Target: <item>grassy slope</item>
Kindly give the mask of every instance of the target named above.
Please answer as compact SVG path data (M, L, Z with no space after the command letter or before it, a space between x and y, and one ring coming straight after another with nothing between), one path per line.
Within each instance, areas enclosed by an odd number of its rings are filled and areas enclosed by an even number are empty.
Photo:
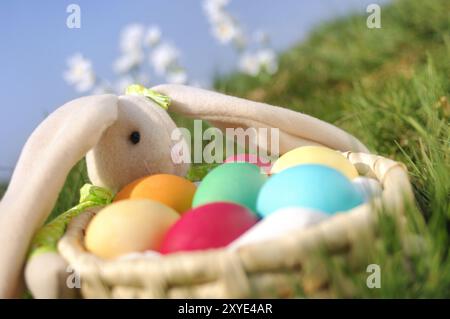
M449 119L450 113L450 14L450 2L446 0L421 1L417 0L401 0L382 9L382 28L369 30L365 26L365 16L354 16L331 22L316 29L306 41L281 54L280 71L272 78L263 75L256 79L237 73L216 79L215 88L230 94L290 107L334 123L351 132L363 141L375 152L405 162L409 169L420 211L412 208L408 211L412 231L425 239L426 249L418 256L407 256L399 241L399 229L388 220L382 221L381 240L376 246L371 261L381 265L382 277L382 288L369 290L365 286L366 273L361 276L351 274L342 267L334 270L337 278L339 271L354 283L356 296L401 297L450 297L450 259L449 255L450 203Z

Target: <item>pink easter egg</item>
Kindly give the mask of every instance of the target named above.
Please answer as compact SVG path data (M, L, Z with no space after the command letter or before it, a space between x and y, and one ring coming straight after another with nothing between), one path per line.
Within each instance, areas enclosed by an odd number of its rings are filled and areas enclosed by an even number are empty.
M268 172L270 171L271 165L270 161L268 159L264 160L260 157L254 154L239 154L235 155L231 155L223 162L227 163L236 162L245 162L254 164Z
M167 232L160 248L160 252L164 254L172 253L182 251L189 251L200 250L224 247L240 236L250 228L257 223L258 219L249 209L237 204L225 202L215 202L193 208L182 215L181 217Z

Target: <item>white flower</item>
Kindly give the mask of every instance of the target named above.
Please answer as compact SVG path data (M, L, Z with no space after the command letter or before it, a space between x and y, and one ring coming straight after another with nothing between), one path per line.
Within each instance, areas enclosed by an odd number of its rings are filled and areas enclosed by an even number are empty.
M220 7L222 7L222 8L226 6L230 3L230 0L206 0L206 2L209 2L213 5Z
M120 41L120 47L122 51L126 53L138 51L142 50L142 43L145 30L144 26L140 24L131 24L126 26L125 26L121 32Z
M211 28L212 34L220 43L225 44L232 42L236 46L238 50L242 50L245 47L246 41L242 31L239 26L236 20L232 15L227 12L225 7L229 2L229 0L206 0L203 4L203 8L206 15L209 21Z
M248 53L244 53L240 58L239 64L239 68L243 73L248 74L254 76L258 75L260 70L260 67L258 59L255 54Z
M120 73L126 73L137 66L142 63L143 59L143 53L140 51L129 51L123 55L118 58L114 63L113 68L115 72Z
M224 8L229 2L229 0L205 0L203 4L203 9L205 13L210 21L212 24L212 22L222 20L227 14Z
M261 68L265 69L269 74L273 74L277 72L278 68L278 63L276 55L274 51L270 49L262 49L257 53L257 57L260 67Z
M213 35L223 44L229 43L233 40L241 33L236 23L230 18L226 18L219 21L213 26Z
M63 77L70 85L74 85L76 90L79 92L86 92L93 88L95 81L95 75L92 69L92 64L90 60L84 58L80 53L76 53L67 59L68 70L64 72Z
M152 26L147 29L147 30L144 41L145 44L151 47L153 47L158 44L161 38L161 30L156 26Z
M186 72L182 69L178 69L180 70L176 70L168 72L166 79L168 83L177 84L185 84L187 81L187 76Z
M168 69L175 64L176 64L179 56L179 52L172 44L168 43L162 43L156 47L152 53L150 57L150 62L159 76L165 74Z
M274 51L269 49L262 49L254 53L244 53L241 57L239 64L239 67L241 71L247 74L254 76L258 75L264 69L267 73L272 74L276 73L278 69L278 63L276 55Z

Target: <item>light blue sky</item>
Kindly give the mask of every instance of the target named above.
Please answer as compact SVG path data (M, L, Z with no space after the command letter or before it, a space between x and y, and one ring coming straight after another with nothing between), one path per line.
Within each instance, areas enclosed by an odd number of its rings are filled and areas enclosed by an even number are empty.
M93 61L96 72L104 78L113 80L112 63L119 54L118 39L121 28L130 23L137 22L149 25L158 25L162 30L164 38L172 41L182 52L181 62L187 69L190 78L207 84L216 72L230 72L236 64L236 55L231 48L220 45L211 35L208 23L202 10L202 0L175 0L167 1L145 0L118 1L96 0L44 1L4 0L0 3L0 39L1 43L0 62L0 179L7 179L16 162L24 143L32 131L46 115L65 102L79 95L63 81L62 74L66 67L66 58L77 51ZM265 30L270 35L274 48L279 51L304 38L312 26L324 20L353 11L364 13L368 3L384 3L386 0L306 0L233 0L229 6L229 11L239 19L246 31ZM81 29L67 29L66 24L66 8L71 2L81 6Z

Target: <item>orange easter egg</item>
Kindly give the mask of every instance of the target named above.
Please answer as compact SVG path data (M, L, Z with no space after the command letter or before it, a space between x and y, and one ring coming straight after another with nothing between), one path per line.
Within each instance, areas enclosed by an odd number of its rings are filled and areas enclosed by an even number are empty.
M195 184L186 179L179 176L167 174L156 174L139 179L127 185L115 196L114 201L115 202L126 199L150 199L164 204L174 209L180 214L190 209L192 205L192 201L196 188Z
M130 199L131 194L137 184L138 184L147 177L142 177L138 179L137 179L123 187L120 192L117 193L114 198L113 202L120 201L118 200Z

